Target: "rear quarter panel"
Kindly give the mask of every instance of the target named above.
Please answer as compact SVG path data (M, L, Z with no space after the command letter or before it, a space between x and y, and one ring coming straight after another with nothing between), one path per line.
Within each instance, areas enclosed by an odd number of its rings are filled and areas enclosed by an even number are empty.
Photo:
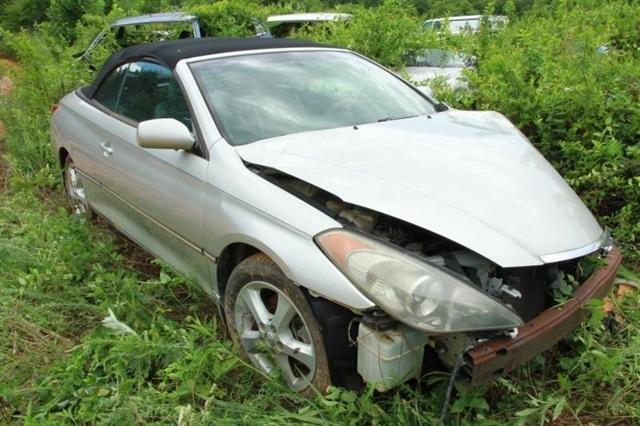
M100 154L98 142L95 138L95 127L90 118L95 108L79 96L75 91L64 97L59 103L58 107L52 116L51 131L52 143L57 159L62 148L70 154L78 168L92 176L96 173L99 167L98 159Z

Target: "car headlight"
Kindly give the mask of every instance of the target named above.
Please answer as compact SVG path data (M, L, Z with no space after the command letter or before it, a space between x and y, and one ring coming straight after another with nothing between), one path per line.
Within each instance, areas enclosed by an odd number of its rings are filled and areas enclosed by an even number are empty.
M357 233L339 229L327 231L317 235L314 240L324 252L350 281L382 309L398 320L412 327L431 333L445 333L512 329L520 326L524 323L520 317L497 300L484 293L464 277L439 266L427 262L384 243Z

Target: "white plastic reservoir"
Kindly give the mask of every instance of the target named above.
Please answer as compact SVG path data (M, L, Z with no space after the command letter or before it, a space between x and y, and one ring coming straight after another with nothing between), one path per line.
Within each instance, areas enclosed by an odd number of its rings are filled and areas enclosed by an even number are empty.
M385 391L420 374L425 344L430 337L426 334L401 324L396 329L380 332L374 330L361 323L358 332L358 361L357 366L358 372L366 382L375 384L376 390Z

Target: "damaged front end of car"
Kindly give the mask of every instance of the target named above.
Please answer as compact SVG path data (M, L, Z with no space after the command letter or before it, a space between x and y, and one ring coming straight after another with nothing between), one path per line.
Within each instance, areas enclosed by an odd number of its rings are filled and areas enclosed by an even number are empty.
M382 392L420 375L422 366L439 361L425 359L425 349L447 367L460 371L460 377L474 384L482 383L514 369L550 347L571 332L584 317L586 300L604 295L613 281L621 259L619 251L614 248L608 230L593 244L571 255L555 256L559 260L526 267L503 267L453 241L415 225L373 210L351 204L316 186L272 168L249 164L250 170L334 218L343 227L323 231L315 237L316 244L334 264L376 307L353 318L359 324L351 330L352 338L357 344L357 371L365 382L372 383Z

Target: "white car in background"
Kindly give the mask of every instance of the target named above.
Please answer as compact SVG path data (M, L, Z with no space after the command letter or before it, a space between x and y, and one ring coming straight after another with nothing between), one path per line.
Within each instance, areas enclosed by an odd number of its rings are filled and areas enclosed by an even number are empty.
M130 32L138 30L142 27L149 27L155 25L165 25L165 30L156 31L156 38L160 41L166 39L169 35L168 29L174 27L182 25L184 30L179 34L179 38L201 38L202 35L198 16L176 12L170 12L168 13L158 13L122 18L111 23L108 28L103 30L96 36L85 50L75 55L81 60L87 61L92 53L107 37L110 32L113 32L116 40L121 47L125 47L132 43L127 43L127 38Z
M408 55L405 60L406 66L405 70L408 74L410 79L414 84L423 85L437 78L442 78L446 84L455 90L466 90L468 86L463 74L463 70L471 68L475 65L476 57L457 52L440 49L422 49Z
M298 14L277 15L269 16L266 21L266 25L273 37L281 38L289 36L291 32L306 25L330 22L345 22L351 20L353 16L351 14L341 13L296 13Z
M443 26L448 22L449 30L452 34L460 34L464 32L477 33L479 29L484 15L468 15L466 16L456 16L445 18L438 18L426 20L423 24L423 28L427 30L443 31ZM486 18L492 31L495 31L502 28L508 24L508 17L499 15L486 16Z

